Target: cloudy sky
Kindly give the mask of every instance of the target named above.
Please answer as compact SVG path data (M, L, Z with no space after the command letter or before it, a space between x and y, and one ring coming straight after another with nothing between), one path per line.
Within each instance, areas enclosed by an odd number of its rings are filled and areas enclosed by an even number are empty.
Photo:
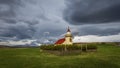
M120 42L120 0L0 0L0 41L13 41L26 40L24 39L30 40L34 39L35 40L46 43L49 42L53 42L59 38L61 38L66 31L66 30L69 25L74 36L77 36L82 41L87 41L92 38L93 40L97 39L97 41L107 41ZM86 39L86 37L88 38L90 39Z

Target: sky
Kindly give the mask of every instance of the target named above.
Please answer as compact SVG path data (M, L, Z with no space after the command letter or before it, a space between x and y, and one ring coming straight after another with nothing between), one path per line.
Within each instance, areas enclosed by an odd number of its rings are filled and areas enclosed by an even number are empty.
M76 41L87 42L85 41L92 42L120 42L120 0L0 0L0 41L3 42L11 42L15 44L15 42L24 41L20 43L22 44L26 41L30 43L30 41L34 44L32 40L36 40L35 42L42 44L43 43L53 43L58 39L63 37L66 32L68 25L71 29L72 33L75 37L74 39L75 43Z

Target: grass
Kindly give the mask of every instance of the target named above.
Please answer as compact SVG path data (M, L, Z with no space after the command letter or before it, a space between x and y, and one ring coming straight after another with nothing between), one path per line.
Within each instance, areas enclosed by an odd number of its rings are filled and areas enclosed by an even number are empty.
M45 53L39 50L41 49L38 48L1 48L0 51L0 68L120 68L120 47L116 46L112 46L112 44L110 45L111 44L107 44L101 45L99 43L97 52L87 52L89 53L83 52L83 53L79 55L67 56L58 56L51 54Z

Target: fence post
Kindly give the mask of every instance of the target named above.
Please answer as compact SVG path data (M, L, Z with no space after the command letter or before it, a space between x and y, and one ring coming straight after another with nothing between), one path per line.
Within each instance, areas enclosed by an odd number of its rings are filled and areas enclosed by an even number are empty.
M87 50L87 43L86 45L86 52Z
M81 45L81 53L82 51L82 43Z
M65 45L65 51L67 51L66 44Z

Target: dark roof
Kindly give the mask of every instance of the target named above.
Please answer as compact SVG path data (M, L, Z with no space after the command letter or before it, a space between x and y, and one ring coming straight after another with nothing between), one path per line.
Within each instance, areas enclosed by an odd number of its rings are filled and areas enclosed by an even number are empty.
M56 43L55 41L55 44L62 44L65 40L65 38L61 38L63 39L59 39Z

